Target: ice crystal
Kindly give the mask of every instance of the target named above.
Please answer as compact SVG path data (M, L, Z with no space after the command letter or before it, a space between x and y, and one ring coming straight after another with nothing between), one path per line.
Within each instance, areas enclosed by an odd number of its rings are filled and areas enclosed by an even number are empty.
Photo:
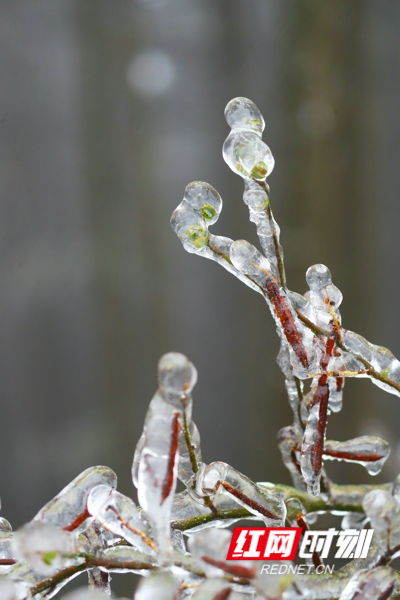
M171 224L187 252L213 260L264 297L274 320L280 342L278 363L283 375L294 422L278 432L278 447L295 487L253 481L224 461L203 462L199 431L193 419L193 394L198 371L185 355L173 351L162 356L158 366L158 388L151 400L133 460L132 477L139 503L117 491L117 477L110 468L98 466L85 470L40 510L32 520L14 533L8 520L0 518L0 600L38 600L55 596L63 586L82 571L87 571L88 587L64 596L72 600L97 600L111 596L110 573L134 573L144 576L134 596L135 600L259 600L269 598L277 600L384 600L399 596L399 574L389 565L400 553L400 476L392 483L382 485L344 486L331 482L323 462L332 460L357 463L373 476L380 471L389 454L389 443L374 435L342 440L326 440L328 416L342 409L344 384L347 377L365 377L386 391L400 396L400 363L389 350L343 328L339 309L343 299L327 266L315 263L305 273L309 290L304 296L288 289L279 229L272 212L269 188L265 181L275 165L272 153L261 138L265 121L256 105L245 97L229 101L224 114L231 129L222 149L226 163L245 181L243 198L255 227L262 252L248 241L213 235L209 230L222 212L222 197L209 183L194 181L185 188L183 199L172 215ZM320 512L343 515L341 526L355 535L369 526L374 532L369 552L351 559L340 570L318 574L309 571L322 567L326 552L312 551L306 561L307 575L260 572L259 563L251 560L226 561L231 532L228 527L242 519L255 519L268 527L298 527L305 538ZM176 493L178 478L185 490Z

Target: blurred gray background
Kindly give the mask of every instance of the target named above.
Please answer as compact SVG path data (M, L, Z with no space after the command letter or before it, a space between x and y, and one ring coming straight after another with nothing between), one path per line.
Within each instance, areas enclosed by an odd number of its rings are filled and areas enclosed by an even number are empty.
M0 491L3 515L16 527L30 519L40 507L81 471L94 464L106 464L117 471L122 493L135 494L130 478L131 460L149 402L155 390L157 360L170 349L186 353L200 371L193 413L202 435L204 460L224 460L254 479L289 482L276 447L276 431L292 421L281 376L275 362L279 344L264 300L213 263L185 253L168 222L188 182L199 178L214 184L224 199L224 211L213 232L257 241L241 199L243 182L224 165L220 149L228 131L222 112L228 100L241 94L254 100L266 117L265 138L277 161L270 181L274 213L281 227L290 289L304 293L306 267L319 261L328 265L345 298L342 308L344 325L400 355L399 291L400 149L400 3L386 0L145 0L0 0ZM367 433L383 434L392 444L392 453L380 480L393 479L400 470L398 440L400 401L363 380L346 382L344 410L330 419L328 437L341 440ZM329 464L327 469L338 482L370 480L360 467Z

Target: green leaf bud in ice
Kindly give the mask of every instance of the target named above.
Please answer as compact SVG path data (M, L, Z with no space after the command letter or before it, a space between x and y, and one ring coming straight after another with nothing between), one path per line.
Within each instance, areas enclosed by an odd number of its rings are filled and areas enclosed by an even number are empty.
M209 234L205 221L200 215L184 202L182 202L173 213L171 219L171 225L186 250L191 253L196 253L202 248L208 244Z
M214 224L218 219L222 209L222 201L221 197L215 188L206 182L196 181L189 184L185 189L183 201L183 204L186 204L194 211L209 225Z

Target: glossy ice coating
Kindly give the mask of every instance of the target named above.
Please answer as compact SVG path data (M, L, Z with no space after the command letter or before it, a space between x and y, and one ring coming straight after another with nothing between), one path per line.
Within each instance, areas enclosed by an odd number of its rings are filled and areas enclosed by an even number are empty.
M321 264L317 264L310 266L306 273L306 280L308 285L311 290L316 292L329 285L332 284L332 279L330 271L325 265Z
M114 489L109 486L103 484L93 488L90 492L88 497L87 504L87 510L91 515L96 516L98 512L104 503L109 497L113 490Z
M185 203L181 203L171 216L171 226L181 241L185 249L191 253L196 253L202 248L208 244L209 235L206 223L202 217L188 205Z
M18 530L14 535L12 542L12 547L15 557L29 563L36 572L44 574L49 574L63 566L67 566L68 559L63 555L70 554L76 551L76 544L74 536L71 533L64 531L58 527L44 523L37 523L31 522Z
M222 201L221 197L215 188L206 182L194 181L185 188L184 197L184 202L188 204L208 225L214 224L218 219L222 209Z
M171 352L166 354L160 359L158 367L158 375L159 385L167 391L171 393L182 394L190 392L197 382L197 371L193 364L182 354L175 352Z
M228 102L224 112L225 118L229 126L233 129L241 129L253 131L261 135L265 127L265 123L262 115L255 103L248 99L243 97L237 97Z
M225 141L223 147L223 156L225 161L231 169L245 179L252 179L260 181L265 181L266 177L270 175L274 167L275 162L270 149L261 139L257 134L251 131L239 129L234 129L228 136Z

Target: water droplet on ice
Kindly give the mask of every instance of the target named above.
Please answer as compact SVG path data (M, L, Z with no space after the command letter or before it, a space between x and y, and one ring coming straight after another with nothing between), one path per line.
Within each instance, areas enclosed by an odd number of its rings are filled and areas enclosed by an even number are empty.
M331 274L329 270L325 265L321 264L317 264L310 267L309 268L306 273L306 280L309 287L312 291L318 291L327 286L328 285L332 284L332 279Z

